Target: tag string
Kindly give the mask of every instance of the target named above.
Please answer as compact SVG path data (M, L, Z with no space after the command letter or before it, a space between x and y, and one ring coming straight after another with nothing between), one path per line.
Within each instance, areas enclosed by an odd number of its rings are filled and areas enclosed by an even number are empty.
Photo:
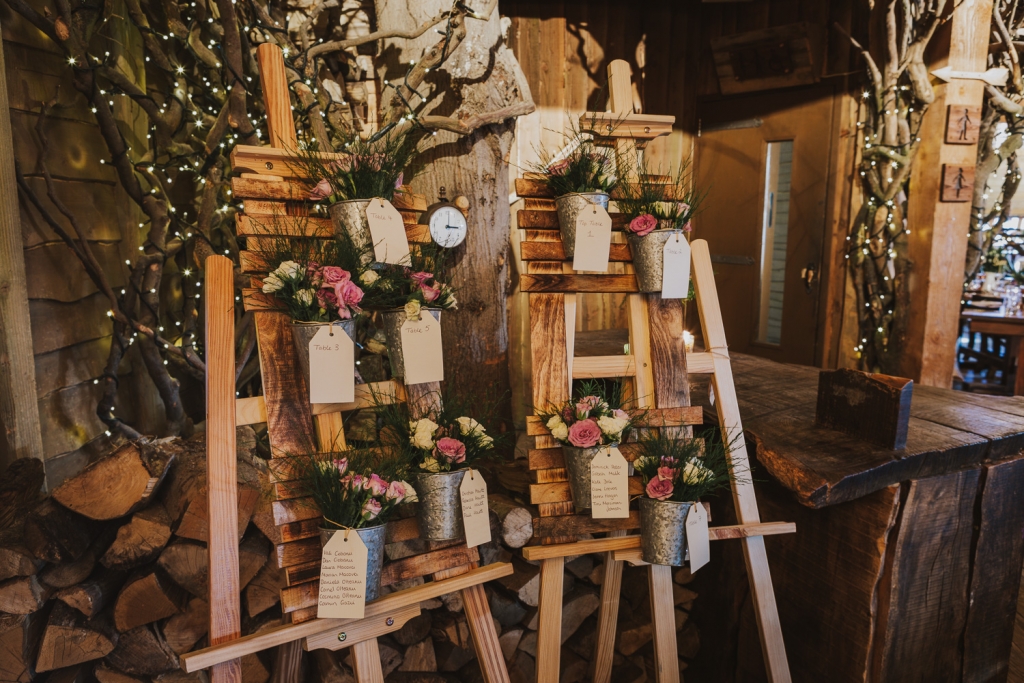
M345 530L344 539L347 542L349 534L353 529L353 528L347 526L339 523L324 516L324 520L333 524Z

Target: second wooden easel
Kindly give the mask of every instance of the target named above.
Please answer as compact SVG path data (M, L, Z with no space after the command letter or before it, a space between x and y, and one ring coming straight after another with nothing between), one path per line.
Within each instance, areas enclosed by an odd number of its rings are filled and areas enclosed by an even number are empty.
M707 243L699 239L691 245L697 304L708 352L685 354L682 302L639 293L634 275L574 275L556 231L558 224L550 192L537 180L520 179L515 183L518 196L533 199L534 209L519 211L518 226L526 231L520 248L527 272L520 279L521 291L529 293L532 358L533 403L539 409L558 404L570 397L573 378L630 378L638 406L647 409L647 427L678 428L702 422L702 410L689 407L687 372L712 374L723 438L730 445L730 460L738 472L749 469ZM563 569L565 557L591 552L606 553L596 644L594 682L605 683L611 680L623 559L638 564L639 536L623 536L640 525L638 512L623 520L595 520L586 515L574 515L561 450L537 416L527 421L527 434L536 437L535 448L529 452L529 467L536 483L531 486L531 502L539 507L534 530L542 545L523 548L524 558L541 562L537 674L537 683L555 683L559 677ZM742 538L768 675L773 683L787 683L790 679L762 536L796 531L793 524L760 524L752 486L748 483L732 487L740 526L711 528L711 539ZM628 293L629 355L575 356L575 308L578 293ZM613 138L621 156L634 154L635 139L648 140L671 131L672 117L632 114L632 90L627 63L618 59L609 65L611 113L584 113L581 123L595 122L603 137ZM672 602L656 599L671 594L671 567L651 565L649 571L657 681L671 683L679 680ZM611 244L610 261L630 263L629 246L620 242ZM608 538L576 541L576 534L608 532ZM630 495L640 494L639 480L630 482ZM613 213L613 226L621 231L624 221ZM627 443L623 450L628 460L634 456Z

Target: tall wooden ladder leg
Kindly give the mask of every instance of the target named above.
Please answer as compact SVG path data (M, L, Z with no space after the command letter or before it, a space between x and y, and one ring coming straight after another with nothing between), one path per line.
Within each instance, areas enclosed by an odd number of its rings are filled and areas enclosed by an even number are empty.
M597 630L596 635L593 683L610 683L614 656L614 648L618 617L623 566L623 562L615 560L613 552L606 552L604 559L604 574L602 580ZM626 536L626 530L609 532L609 536Z
M541 586L539 599L538 622L537 667L537 683L558 683L560 672L561 629L562 623L562 595L564 572L564 557L556 557L542 560L540 578Z
M509 677L483 585L478 584L462 590L464 608L474 647L485 683L509 683Z
M703 240L695 240L691 245L694 283L706 350L712 355L713 371L712 385L715 393L715 404L725 443L729 444L729 461L734 470L741 473L750 471L721 312L707 242ZM741 538L767 674L771 683L787 683L791 680L763 536ZM733 483L732 492L739 524L754 524L760 521L752 480L748 477L741 481Z
M649 587L656 672L656 682L661 683L679 683L680 679L675 625L674 602L668 597L673 594L672 567L663 565L649 565Z
M383 683L384 679L378 645L376 638L371 638L351 646L354 672L357 683Z

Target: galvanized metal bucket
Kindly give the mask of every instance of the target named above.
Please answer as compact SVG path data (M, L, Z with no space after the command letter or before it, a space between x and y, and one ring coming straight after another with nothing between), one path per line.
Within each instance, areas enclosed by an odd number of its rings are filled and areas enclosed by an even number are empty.
M658 229L643 236L627 233L627 240L630 246L635 273L639 288L641 292L658 292L662 291L663 277L664 248L666 242L671 238L685 239L685 234L680 230L662 230ZM662 221L663 224L671 221Z
M336 235L345 234L350 238L354 246L363 254L362 259L365 264L373 261L373 242L366 214L366 209L371 200L367 199L339 201L330 207L329 212Z
M407 318L404 308L383 311L379 314L381 326L385 336L385 343L388 353L393 377L403 378L405 374L405 368L401 340L401 327ZM439 321L442 309L426 308L421 308L421 314L428 313Z
M338 334L343 331L356 343L356 319L337 321L332 323L324 322L305 322L293 321L291 325L293 338L296 348L300 366L308 388L310 379L309 343L322 327L334 326L334 333ZM353 367L353 372L356 376L359 384L358 375Z
M591 461L600 451L602 447L583 448L561 445L568 475L572 499L576 511L591 509Z
M385 552L386 524L351 530L357 533L367 549L367 564L365 594L365 603L369 603L379 598L381 575ZM327 529L321 528L320 533L322 548L337 533L345 533L344 529Z
M417 493L418 503L417 513L421 538L432 541L440 541L456 539L464 537L460 488L466 469L441 473L417 473L411 476L413 485Z
M687 550L685 520L690 508L694 503L684 502L659 501L650 498L642 497L640 501L641 529L641 544L642 558L645 562L662 565L681 566L685 564Z
M565 254L568 259L574 259L577 215L584 209L589 208L594 204L598 204L607 210L609 205L609 195L601 192L590 192L588 193L573 193L560 196L555 199L560 228L561 237Z

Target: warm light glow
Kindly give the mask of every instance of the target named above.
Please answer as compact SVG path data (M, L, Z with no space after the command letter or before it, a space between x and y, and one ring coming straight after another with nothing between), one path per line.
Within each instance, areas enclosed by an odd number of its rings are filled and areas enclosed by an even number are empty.
M694 335L690 332L684 329L683 333L683 337L685 349L686 353L692 353L694 348Z

